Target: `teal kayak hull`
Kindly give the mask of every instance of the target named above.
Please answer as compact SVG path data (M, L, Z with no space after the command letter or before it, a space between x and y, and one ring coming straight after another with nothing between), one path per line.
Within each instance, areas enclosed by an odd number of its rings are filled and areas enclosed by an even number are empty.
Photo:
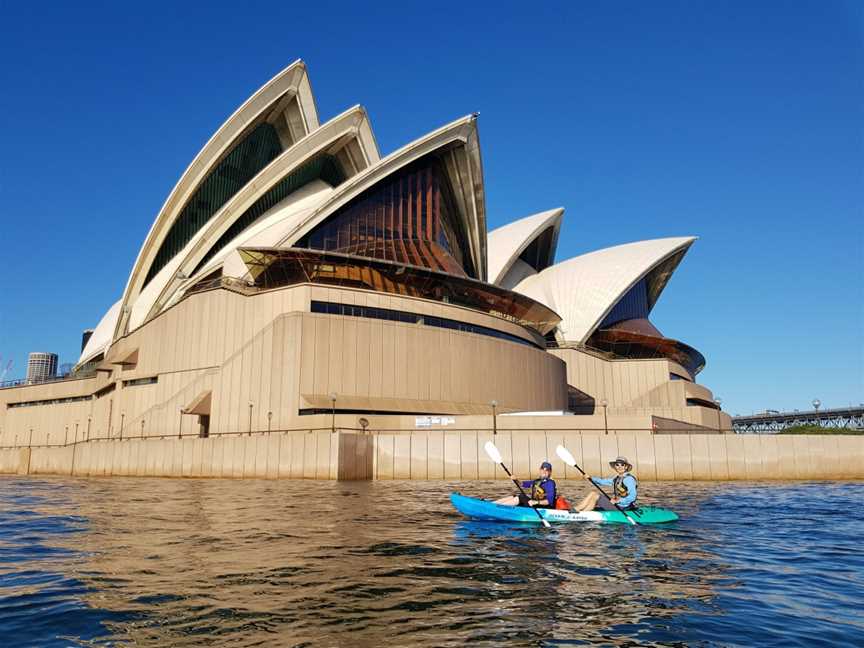
M644 506L635 511L628 511L627 517L619 511L590 511L581 513L554 509L538 509L541 515L551 523L591 522L632 524L629 517L639 524L659 524L673 522L679 519L678 514L664 508ZM527 507L506 506L482 499L467 497L457 493L451 493L450 500L455 509L464 515L473 519L515 522L541 523L535 512Z

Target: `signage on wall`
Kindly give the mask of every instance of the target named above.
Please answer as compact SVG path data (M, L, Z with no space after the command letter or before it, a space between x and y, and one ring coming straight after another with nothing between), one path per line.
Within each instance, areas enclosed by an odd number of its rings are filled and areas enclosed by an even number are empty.
M431 427L434 425L446 426L451 424L455 424L455 418L453 417L426 416L424 417L415 417L415 427L420 428Z

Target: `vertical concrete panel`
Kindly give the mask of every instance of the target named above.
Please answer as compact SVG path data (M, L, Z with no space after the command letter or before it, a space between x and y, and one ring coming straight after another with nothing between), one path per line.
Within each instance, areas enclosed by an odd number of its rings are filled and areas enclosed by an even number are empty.
M800 479L808 479L811 473L811 461L808 435L794 435L793 445L795 476Z
M329 431L316 432L316 460L315 479L329 479L331 470L331 439L335 438L335 434Z
M764 479L762 463L762 445L759 435L740 435L743 443L745 462L745 472L747 480Z
M310 432L300 432L291 434L291 479L303 479L305 470L304 470L306 455L305 456L306 446L306 438L312 435Z
M354 350L355 384L355 393L360 396L370 396L370 343L371 337L370 328L370 324L368 320L359 319L356 323L356 347Z
M304 445L303 456L303 470L302 477L305 479L312 479L316 478L317 466L317 440L315 432L311 432L304 435L303 440Z
M512 431L512 437L511 463L504 462L514 475L524 476L531 474L531 461L530 448L531 442L529 433L522 431Z
M193 459L193 453L196 439L192 438L184 439L179 443L182 447L178 449L181 455L180 476L189 477L192 475Z
M466 431L461 433L461 445L462 479L470 479L474 480L478 479L479 469L478 463L480 459L478 452L478 434L474 431ZM480 451L485 457L485 452L481 450Z
M413 480L424 480L428 478L427 466L428 464L428 431L413 431L411 439L411 454L410 477Z
M258 456L258 450L262 436L257 435L240 437L243 446L244 458L242 472L243 478L254 478L258 476L256 468Z
M281 435L277 434L272 434L267 436L266 444L264 474L268 479L277 479L279 472Z
M461 441L459 432L444 432L444 478L448 480L459 480L462 478L461 465Z
M808 478L813 479L823 478L823 475L827 475L832 473L831 467L825 465L828 458L828 446L830 437L826 435L808 435L808 439L810 462L807 474Z
M607 435L598 435L600 440L600 459L603 476L608 477L613 476L614 472L609 463L617 457L620 453L618 447L618 438L617 434L611 434Z
M380 480L390 480L394 478L394 434L380 434L376 437L377 445L376 459L377 471L376 478Z
M238 464L238 459L242 459L242 456L238 456L238 450L236 446L237 435L226 435L223 439L221 462L221 478L233 478L238 468L242 472L242 462L236 468L234 464Z
M392 398L396 396L395 373L395 348L398 343L398 334L395 325L386 322L382 322L382 333L384 337L382 348L382 374L381 393L384 397L388 397Z
M481 480L490 480L495 479L495 464L489 458L484 449L486 442L491 441L497 445L499 434L494 439L491 432L481 431L477 433L477 478Z
M728 457L726 447L726 435L707 435L709 455L711 480L729 480Z
M851 436L837 436L835 439L838 458L837 465L837 479L859 478L864 477L864 457L858 451L858 445L856 437ZM783 437L778 437L776 441L782 441ZM861 466L861 470L856 470L856 466Z
M766 479L777 479L781 478L781 469L777 444L777 440L775 435L764 435L758 435L759 445L759 450L761 457L761 478Z
M209 451L205 448L202 454L202 472L205 477L221 477L224 438L220 437L216 437L208 440Z
M528 432L529 444L529 461L528 472L519 474L524 475L526 479L530 476L536 475L540 464L545 461L549 460L546 443L546 436L545 432Z
M656 473L658 481L671 480L675 480L673 449L671 435L654 435L655 457Z
M439 431L429 431L427 435L427 478L431 480L439 480L444 479L444 433Z
M565 447L573 456L577 465L584 470L585 470L582 446L582 434L577 432L568 432L564 433L560 444ZM566 479L581 479L584 478L577 468L566 466L564 473Z
M242 478L244 473L245 467L247 448L246 441L250 438L239 435L232 437L231 450L231 469L230 476L234 478Z
M522 435L523 440L528 443L527 439L524 437L524 433L508 431L506 432L500 432L491 439L501 455L505 466L515 473L516 469L514 459L514 438L518 435ZM493 466L494 474L494 479L501 479L508 480L510 479L499 465L494 463L481 445L482 461L487 461Z
M546 440L546 455L553 467L553 478L557 480L562 480L566 478L566 466L562 460L557 456L556 449L558 445L563 445L564 437L562 432L555 430L551 430L546 432L545 436Z
M673 464L676 480L684 480L689 481L693 479L692 460L691 452L690 435L684 434L672 436L673 460Z
M638 455L636 448L636 434L630 433L617 433L618 453L619 455L627 457L629 461L633 464L635 473L640 475L640 467Z
M779 478L784 479L793 479L797 478L794 449L794 436L780 435L770 435L775 440L779 465Z
M585 472L592 476L602 476L603 472L602 465L600 440L600 436L595 434L584 434L582 437L582 453L583 463L582 467Z
M369 329L369 394L383 394L384 345L384 323L380 321L370 322Z
M197 438L192 440L192 451L190 473L190 477L202 477L202 463L203 449L206 439Z
M707 435L699 434L691 434L690 439L691 465L692 471L692 479L697 480L712 480L710 461L709 443Z
M410 479L411 475L411 435L407 434L398 434L394 436L394 446L393 453L394 457L393 464L393 479Z
M726 442L727 458L727 462L729 469L729 479L738 480L742 480L747 478L745 449L743 438L739 435L722 435Z
M279 445L278 455L277 478L282 479L289 479L292 475L291 465L292 453L292 445L291 441L294 433L279 434L275 437L278 441Z

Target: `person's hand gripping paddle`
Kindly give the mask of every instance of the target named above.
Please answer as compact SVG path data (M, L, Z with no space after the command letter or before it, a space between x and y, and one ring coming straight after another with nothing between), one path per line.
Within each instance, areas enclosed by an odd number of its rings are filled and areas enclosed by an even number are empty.
M556 449L556 453L561 460L568 465L577 469L583 475L587 477L587 475L576 462L573 456L565 447L558 445ZM615 507L620 511L631 524L638 525L638 523L622 508L616 503L612 502ZM611 501L609 497L601 487L592 480L589 479L590 483L605 496Z
M487 441L484 447L487 454L491 460L501 466L504 471L510 478L527 500L527 495L519 482L513 476L503 462L502 456L495 445L491 441ZM534 507L530 507L535 512L539 519L545 527L551 527L550 523L545 519L538 509Z

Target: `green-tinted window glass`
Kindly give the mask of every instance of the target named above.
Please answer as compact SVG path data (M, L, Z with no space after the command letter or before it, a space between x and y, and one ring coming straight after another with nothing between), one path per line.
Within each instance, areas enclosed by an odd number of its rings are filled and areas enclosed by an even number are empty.
M283 150L276 130L273 125L265 122L255 127L220 161L216 167L204 180L186 204L173 224L155 257L145 279L145 286L192 238L217 210L221 207Z
M320 155L302 166L292 173L288 175L276 184L243 213L222 235L206 254L196 267L193 274L206 264L216 253L270 209L289 195L303 186L317 179L321 179L332 186L340 185L345 179L340 166L336 159L328 155Z

